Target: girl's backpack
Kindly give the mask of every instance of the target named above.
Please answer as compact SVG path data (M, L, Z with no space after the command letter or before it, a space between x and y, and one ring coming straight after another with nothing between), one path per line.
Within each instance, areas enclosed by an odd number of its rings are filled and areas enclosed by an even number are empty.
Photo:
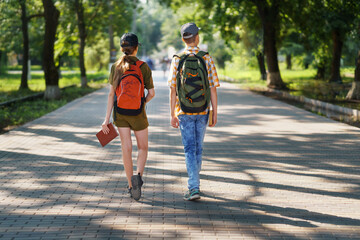
M200 51L196 54L188 54L180 56L175 56L180 58L178 66L177 77L177 85L176 90L180 105L182 111L188 113L197 113L202 112L206 110L210 102L210 91L208 78L208 74L205 61L203 58L203 56L209 53Z
M126 115L135 116L141 113L143 106L145 102L144 91L144 82L142 73L140 67L144 62L138 60L135 65L130 65L130 69L124 72L120 79L119 84L115 91L115 98L114 107L117 112L121 114Z

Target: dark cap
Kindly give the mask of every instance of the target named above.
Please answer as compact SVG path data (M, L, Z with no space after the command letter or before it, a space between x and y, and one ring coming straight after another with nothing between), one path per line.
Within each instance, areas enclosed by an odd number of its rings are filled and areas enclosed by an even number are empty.
M126 33L124 34L123 34L120 40L120 46L123 47L129 47L133 46L135 47L139 45L138 38L134 33Z
M200 28L197 27L195 23L187 23L183 25L182 24L181 30L181 34L182 38L187 39L192 37L196 35L198 32ZM187 36L184 36L185 33L187 33Z

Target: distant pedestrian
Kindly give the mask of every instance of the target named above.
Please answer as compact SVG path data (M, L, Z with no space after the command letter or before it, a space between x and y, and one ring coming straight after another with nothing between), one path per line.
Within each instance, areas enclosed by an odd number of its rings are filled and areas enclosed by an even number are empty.
M145 60L145 61L148 65L151 70L154 70L154 64L151 58L150 57L146 57Z
M168 68L168 60L165 56L161 61L161 66L163 71L164 77L165 79L166 75L166 72Z
M175 128L180 127L184 149L186 166L188 174L188 190L184 196L184 200L195 200L200 198L200 173L202 162L202 157L203 143L210 110L210 101L212 108L212 116L213 122L209 127L214 127L217 122L217 94L216 87L220 86L215 66L211 56L206 52L200 51L198 46L199 42L198 28L195 23L186 23L181 28L181 33L182 39L186 46L185 50L181 55L173 57L168 80L168 84L170 88L170 102L171 126Z
M110 120L111 113L113 112L114 123L117 127L120 135L122 151L122 157L128 183L128 190L130 194L135 200L139 200L141 196L141 188L143 184L142 177L147 159L148 151L148 122L145 110L145 104L149 102L155 95L152 73L149 67L146 63L141 61L136 57L139 47L138 39L136 35L132 33L125 33L120 39L121 50L124 54L117 62L112 65L109 77L110 89L108 97L106 116L102 126L103 133L108 133L110 128L106 127ZM132 146L131 131L133 129L137 142L138 153L137 162L137 174L133 176ZM148 90L145 97L144 88Z

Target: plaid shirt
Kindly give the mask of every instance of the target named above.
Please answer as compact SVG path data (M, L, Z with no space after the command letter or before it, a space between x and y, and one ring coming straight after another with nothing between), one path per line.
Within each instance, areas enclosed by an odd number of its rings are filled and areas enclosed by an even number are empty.
M219 87L220 85L216 70L215 65L212 58L209 54L207 54L203 57L206 63L208 75L209 84L210 88L215 87ZM171 64L170 71L168 79L168 86L170 87L174 87L176 90L176 80L177 70L180 58L176 57L174 57ZM203 115L207 114L210 108L210 103L207 109L203 112L199 113L185 113L181 110L178 98L177 96L176 99L175 112L176 116L183 114L190 115ZM196 54L200 51L198 47L187 47L183 53L186 54Z

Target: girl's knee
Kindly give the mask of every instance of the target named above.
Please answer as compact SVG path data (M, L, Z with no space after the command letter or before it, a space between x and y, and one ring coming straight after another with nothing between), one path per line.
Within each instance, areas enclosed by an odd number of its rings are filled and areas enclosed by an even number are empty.
M124 143L123 142L121 146L122 148L123 153L124 152L131 153L132 151L132 144Z
M138 150L140 151L144 151L148 152L148 144L138 144Z

